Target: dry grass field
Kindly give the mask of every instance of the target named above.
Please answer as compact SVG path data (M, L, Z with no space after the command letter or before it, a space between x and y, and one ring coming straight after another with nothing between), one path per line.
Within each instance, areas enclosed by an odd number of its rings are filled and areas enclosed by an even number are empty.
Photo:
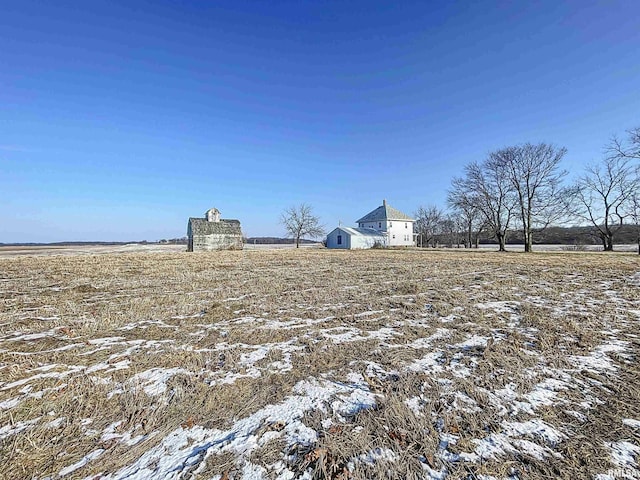
M347 252L308 249L242 251L198 254L167 252L2 257L0 265L0 477L11 479L346 479L589 479L640 478L640 329L640 259L634 254L449 252L384 250Z

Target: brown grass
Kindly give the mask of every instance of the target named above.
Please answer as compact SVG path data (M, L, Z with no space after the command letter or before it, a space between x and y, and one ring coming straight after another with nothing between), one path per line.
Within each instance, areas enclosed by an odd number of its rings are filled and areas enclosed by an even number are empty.
M68 475L72 478L114 472L136 460L176 428L198 426L223 430L268 405L277 404L293 394L295 384L308 378L346 383L349 374L361 374L366 388L377 394L377 406L349 418L337 418L326 404L309 411L303 422L318 432L317 443L291 446L282 435L269 441L244 458L227 451L207 456L197 478L208 478L217 474L240 479L243 461L261 465L275 479L273 466L279 459L298 475L308 470L316 478L423 478L426 467L447 470L452 478L475 478L479 474L507 476L518 470L523 478L586 478L614 467L605 443L623 439L640 444L639 432L621 423L622 418L640 419L637 359L640 343L637 329L640 287L628 279L640 270L637 255L573 253L532 254L381 250L342 252L319 250L270 250L205 253L162 253L0 258L0 402L17 401L0 410L0 428L34 422L0 441L1 477L14 479L51 477L97 448L106 449L99 459ZM531 436L520 436L562 456L539 460L529 454L512 452L480 462L453 461L442 456L441 435L451 434L459 439L446 448L452 454L473 452L482 438L502 432L505 421L524 421L540 418L566 436L557 446ZM537 405L532 412L513 410L514 403L501 397L507 412L496 401L501 390L512 387L522 402L545 378L567 379L567 388L556 391L555 403ZM590 371L577 367L573 356L587 356L612 340L628 342L624 351L606 354L615 370ZM164 392L145 394L145 371L182 368L165 382ZM106 428L117 421L116 434L148 435L135 446L102 438ZM439 350L438 364L422 372L408 366ZM371 464L358 459L376 449L394 452L394 460L382 458ZM487 345L460 346L471 337L490 339ZM458 393L463 395L479 408L463 409ZM415 414L406 401L418 397L421 414ZM487 307L488 302L508 302L506 308ZM583 414L584 421L566 412L570 409ZM321 426L330 417L335 428ZM440 329L449 329L445 336L436 336Z

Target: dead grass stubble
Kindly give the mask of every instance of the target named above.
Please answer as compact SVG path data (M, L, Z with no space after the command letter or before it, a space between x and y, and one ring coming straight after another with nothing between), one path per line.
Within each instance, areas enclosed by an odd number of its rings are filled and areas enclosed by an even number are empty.
M639 307L636 287L624 280L639 271L637 259L629 255L549 254L524 255L395 251L344 252L308 251L223 252L212 254L131 254L88 256L0 258L0 402L18 399L17 405L0 410L0 426L14 427L35 419L33 425L0 441L0 455L5 464L1 477L16 479L53 475L97 448L105 449L98 465L90 462L72 475L81 477L116 470L131 463L175 428L197 424L222 430L267 405L283 401L299 381L310 378L343 381L350 372L363 373L370 389L379 395L376 407L346 419L334 418L330 428L322 428L322 420L332 413L323 406L308 413L304 421L320 435L316 445L287 445L280 437L253 452L249 460L268 469L280 458L295 472L312 471L315 478L422 478L425 468L446 468L452 478L475 478L481 474L506 476L518 471L527 478L585 478L612 468L605 442L626 438L639 443L638 432L620 423L622 418L639 418L637 319L628 312ZM519 396L530 392L555 369L570 373L575 383L560 393L558 406L539 406L534 414L567 435L559 445L545 445L563 455L542 461L525 454L510 454L480 463L446 460L442 455L441 434L457 435L459 442L446 448L453 454L473 451L479 439L501 431L504 414L492 401L491 393L513 384ZM594 373L575 367L569 357L586 355L613 338L629 343L625 355L611 354L616 373ZM183 368L166 381L166 392L150 396L133 376L154 369ZM201 476L211 473L237 477L242 459L226 454L209 456ZM407 367L430 351L441 350L439 371L411 372ZM102 432L117 421L116 433L149 436L134 446L103 440ZM486 347L463 348L456 345L473 336L489 339ZM456 392L464 394L478 409L461 410L454 405ZM477 307L481 303L507 301L513 310L495 311ZM593 403L581 420L567 413L586 401ZM449 333L432 341L431 347L415 344L445 328ZM246 359L265 344L269 351L256 363ZM508 418L525 422L533 416L521 411ZM406 402L419 397L420 414L415 413ZM367 369L372 363L385 374L371 377ZM239 376L233 383L220 383L226 375ZM43 332L47 335L32 339L14 338ZM377 462L365 460L371 452L379 452ZM470 370L470 377L456 374L462 366ZM65 420L53 427L48 424L61 416ZM336 340L338 334L353 335L350 339ZM18 387L6 386L31 377ZM280 370L288 357L290 369Z

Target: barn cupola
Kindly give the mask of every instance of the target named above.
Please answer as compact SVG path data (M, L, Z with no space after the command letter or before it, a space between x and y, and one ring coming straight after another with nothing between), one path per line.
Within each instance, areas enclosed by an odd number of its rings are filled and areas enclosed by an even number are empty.
M220 222L220 211L216 208L211 208L205 213L205 217L208 222Z

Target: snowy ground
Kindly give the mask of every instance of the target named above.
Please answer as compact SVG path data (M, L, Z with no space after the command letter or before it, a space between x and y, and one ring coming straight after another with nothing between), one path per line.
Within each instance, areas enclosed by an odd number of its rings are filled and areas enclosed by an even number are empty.
M306 250L253 250L199 254L160 251L1 258L0 263L0 452L7 479L163 479L426 478L437 479L640 478L640 388L637 357L640 347L640 262L633 254L509 254L442 251L387 251L345 252Z

